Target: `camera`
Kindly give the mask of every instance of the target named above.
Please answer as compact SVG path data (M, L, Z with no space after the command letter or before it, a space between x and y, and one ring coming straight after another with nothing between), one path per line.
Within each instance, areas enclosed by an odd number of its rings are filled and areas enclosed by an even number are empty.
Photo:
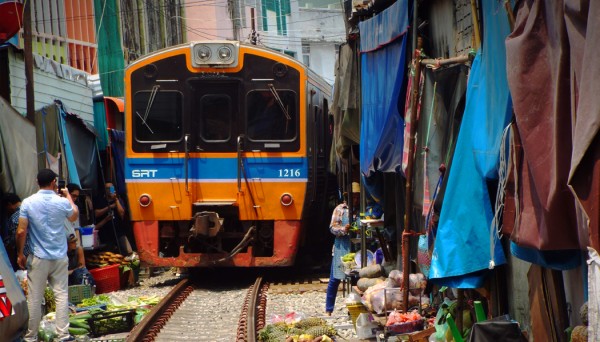
M58 183L58 193L60 194L65 187L66 187L66 183L65 180L59 180Z

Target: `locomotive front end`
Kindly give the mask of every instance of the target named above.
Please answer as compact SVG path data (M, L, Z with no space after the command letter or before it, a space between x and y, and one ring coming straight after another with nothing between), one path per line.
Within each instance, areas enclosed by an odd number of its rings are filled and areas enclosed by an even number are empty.
M311 217L307 210L321 193L316 180L317 170L311 158L316 150L317 137L309 134L308 125L317 115L306 116L315 92L307 92L308 76L303 66L289 57L260 48L227 41L211 41L170 48L144 58L131 65L126 72L126 145L125 174L134 233L141 259L150 266L204 267L223 266L250 267L288 266L294 263L307 217Z

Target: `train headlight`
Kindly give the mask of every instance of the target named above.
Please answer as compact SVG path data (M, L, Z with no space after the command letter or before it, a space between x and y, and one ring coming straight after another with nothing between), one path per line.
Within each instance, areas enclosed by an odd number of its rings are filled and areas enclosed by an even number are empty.
M143 194L139 197L138 201L141 207L148 207L152 202L151 196L147 194Z
M218 49L218 58L223 61L229 61L232 57L232 49L227 46L223 46Z
M211 49L207 46L205 45L201 45L196 48L196 54L198 61L202 62L206 62L210 59L212 54Z
M283 206L289 206L293 203L293 199L292 195L288 193L285 193L281 195L280 201Z
M239 48L240 46L239 42L235 41L203 41L199 42L191 42L191 57L192 67L201 68L207 67L212 68L232 68L238 65Z

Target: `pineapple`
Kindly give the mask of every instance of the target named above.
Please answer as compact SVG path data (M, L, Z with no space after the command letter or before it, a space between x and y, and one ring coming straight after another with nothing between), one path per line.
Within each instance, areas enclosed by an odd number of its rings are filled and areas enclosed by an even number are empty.
M321 335L335 336L337 332L333 327L325 325L320 325L322 326L314 326L309 328L304 332L307 334L315 336L323 336Z
M326 323L323 319L315 317L310 317L305 319L301 320L295 324L295 327L301 329L305 329L310 327L323 325Z

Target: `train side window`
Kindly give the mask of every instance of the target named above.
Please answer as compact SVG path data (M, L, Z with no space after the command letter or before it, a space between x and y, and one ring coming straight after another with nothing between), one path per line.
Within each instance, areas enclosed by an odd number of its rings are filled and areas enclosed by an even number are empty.
M201 139L205 141L228 141L231 137L232 118L231 107L231 98L226 95L204 95L200 101L200 109L201 125L199 134Z
M297 132L296 93L288 90L278 90L276 91L281 103L277 100L271 90L256 90L248 92L246 101L247 105L247 134L250 140L255 141L270 141L274 140L285 141L290 141L296 138ZM281 109L282 105L285 110Z
M179 91L160 91L154 88L153 91L147 91L137 92L134 97L133 110L133 124L135 137L137 141L146 142L176 141L181 139L183 132L182 95Z

